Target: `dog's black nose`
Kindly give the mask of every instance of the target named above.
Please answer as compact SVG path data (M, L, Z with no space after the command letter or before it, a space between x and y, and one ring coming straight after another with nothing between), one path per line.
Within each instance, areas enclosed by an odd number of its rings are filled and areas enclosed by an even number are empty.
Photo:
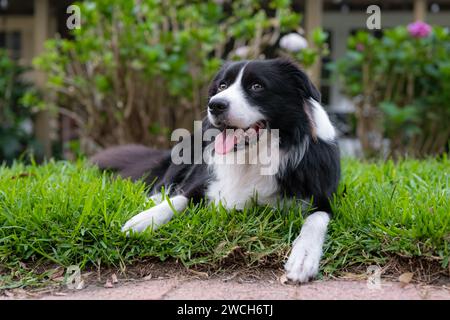
M229 106L229 102L227 100L221 99L215 99L211 101L210 100L208 107L211 114L215 115L219 115L223 113L227 110Z

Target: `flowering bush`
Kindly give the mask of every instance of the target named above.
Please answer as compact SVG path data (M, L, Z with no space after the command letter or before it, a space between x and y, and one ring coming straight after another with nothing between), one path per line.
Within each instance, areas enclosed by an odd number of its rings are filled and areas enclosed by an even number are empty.
M56 102L61 110L66 107L66 114L72 114L88 140L104 146L133 142L160 145L167 144L167 134L177 127L191 128L194 119L200 119L206 103L207 85L224 60L284 56L290 56L307 68L325 51L324 42L327 36L318 29L314 34L314 46L305 47L305 41L299 34L300 15L292 11L288 0L271 1L262 5L260 1L250 0L240 1L122 0L90 0L81 2L82 27L73 33L73 40L53 40L48 42L46 53L35 61L38 68L47 73L50 92L57 91ZM295 39L284 39L285 49L279 47L279 42L282 35L295 32ZM297 44L303 40L301 48ZM50 97L47 106L54 98Z
M357 126L357 134L367 156L378 155L381 150L383 137L389 138L391 152L395 154L409 154L418 156L442 153L448 145L450 130L448 123L450 116L450 30L437 26L432 27L422 22L415 22L406 27L402 26L385 31L383 37L379 39L366 32L359 32L348 39L348 51L345 57L338 61L334 66L345 93L354 100L356 108Z

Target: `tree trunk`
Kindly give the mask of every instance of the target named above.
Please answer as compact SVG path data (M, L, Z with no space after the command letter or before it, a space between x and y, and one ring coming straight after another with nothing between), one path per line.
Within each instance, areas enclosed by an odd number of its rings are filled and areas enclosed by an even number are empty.
M364 155L368 158L372 158L380 155L382 151L383 143L382 116L381 112L376 108L365 102L361 102L361 103L357 105L356 115L357 119L357 136L360 141Z

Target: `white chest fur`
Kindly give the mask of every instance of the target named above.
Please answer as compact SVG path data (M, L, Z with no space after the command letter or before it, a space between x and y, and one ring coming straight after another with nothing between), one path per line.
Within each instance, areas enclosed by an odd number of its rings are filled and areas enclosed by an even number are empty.
M258 143L252 145L248 148L222 155L215 154L209 159L209 169L213 178L210 182L206 194L209 202L213 202L217 204L220 201L225 208L230 209L234 208L241 210L248 205L255 203L262 205L276 205L279 197L279 186L276 175L280 167L278 135L274 135L269 139L266 130L260 134Z
M221 202L223 206L229 209L233 208L242 209L247 205L255 201L259 204L275 204L277 200L278 190L278 184L275 175L260 175L261 166L254 164L213 164L209 166L215 178L210 183L206 193L208 200L215 203Z

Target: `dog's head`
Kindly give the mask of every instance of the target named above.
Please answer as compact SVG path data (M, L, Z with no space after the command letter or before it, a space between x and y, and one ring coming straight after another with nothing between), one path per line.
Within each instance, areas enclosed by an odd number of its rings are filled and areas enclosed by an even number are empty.
M223 132L227 129L241 129L246 134L257 134L262 129L279 129L281 140L286 143L292 139L307 134L314 136L314 128L311 101L319 102L320 94L304 72L299 69L293 62L283 59L274 60L261 60L234 62L225 64L215 77L209 90L208 115L209 122ZM220 147L219 153L226 153L233 149L236 138L222 134L223 142Z

